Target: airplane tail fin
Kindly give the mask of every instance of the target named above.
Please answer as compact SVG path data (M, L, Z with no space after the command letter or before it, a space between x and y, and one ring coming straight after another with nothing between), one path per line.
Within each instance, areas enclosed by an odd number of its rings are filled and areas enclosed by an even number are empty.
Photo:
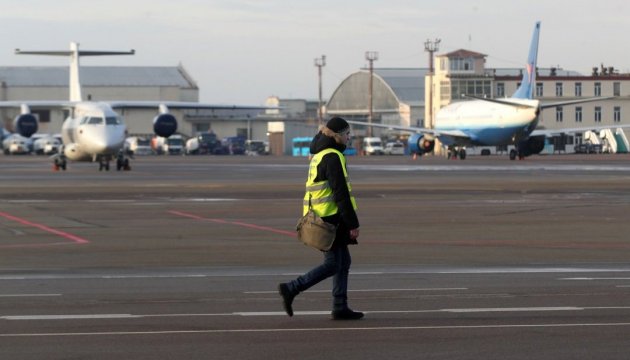
M69 85L70 93L70 101L83 101L81 92L80 77L79 78L80 70L79 72L80 67L79 60L80 56L120 55L132 55L136 52L134 50L128 51L89 51L79 50L79 43L71 42L69 51L23 51L19 49L14 50L16 54L33 55L65 56L70 56L70 81Z
M538 48L540 28L540 22L536 22L532 38L526 67L521 84L512 97L518 99L533 99L533 92L536 80L536 68Z

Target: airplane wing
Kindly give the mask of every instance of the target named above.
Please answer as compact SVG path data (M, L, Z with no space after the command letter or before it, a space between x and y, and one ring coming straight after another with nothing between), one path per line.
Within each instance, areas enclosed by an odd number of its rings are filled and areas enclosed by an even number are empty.
M544 109L558 107L575 104L590 102L607 100L615 98L614 96L609 96L611 97L594 97L583 99L570 100L566 101L556 102L550 103L540 104L540 108L544 110Z
M499 104L509 106L521 108L534 108L538 105L533 104L521 103L513 101L506 99L488 98L470 95L462 94L462 97L466 98L470 98Z
M378 124L372 123L374 124L368 125L366 122L350 120L345 120L349 123L355 125L369 126L382 128L393 130L398 130L407 132L416 133L427 134L439 138L448 138L465 142L474 140L470 135L460 130L438 130L426 128L416 127L411 127L396 125Z
M24 101L0 101L0 108L20 108L26 106L29 108L50 108L48 109L57 108L71 108L75 106L78 102L68 101L49 101L28 100Z
M550 136L563 134L570 133L575 133L589 131L596 131L608 129L626 128L630 128L630 124L620 124L616 125L605 125L568 128L550 129L536 129L529 135L533 137L536 136Z
M279 109L278 107L260 106L230 105L212 104L193 102L165 101L126 101L101 101L109 105L113 108L124 109L154 109L161 112L166 112L170 109L198 109L221 110L264 110ZM28 100L24 101L0 101L0 108L22 108L25 106L29 109L33 108L46 109L67 109L74 108L77 104L86 102L54 100L50 101Z
M212 104L193 102L165 101L130 101L123 100L119 101L103 101L108 104L113 108L138 109L157 109L163 106L173 109L203 109L226 110L254 110L277 109L276 107L262 106L225 105L217 104Z

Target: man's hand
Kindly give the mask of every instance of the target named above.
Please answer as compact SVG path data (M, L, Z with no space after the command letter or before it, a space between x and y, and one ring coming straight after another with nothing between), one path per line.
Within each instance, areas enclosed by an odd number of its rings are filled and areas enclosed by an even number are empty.
M357 239L359 235L359 228L355 228L357 229L351 229L350 232L350 238L353 239Z

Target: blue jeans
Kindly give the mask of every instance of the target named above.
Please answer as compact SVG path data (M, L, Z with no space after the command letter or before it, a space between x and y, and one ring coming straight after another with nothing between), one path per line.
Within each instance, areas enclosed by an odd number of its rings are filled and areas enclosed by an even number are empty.
M348 276L351 263L351 256L347 245L334 246L330 251L324 253L324 262L303 275L288 283L289 290L296 294L303 292L327 278L333 276L333 287L332 291L333 299L333 310L342 310L347 308L347 298Z

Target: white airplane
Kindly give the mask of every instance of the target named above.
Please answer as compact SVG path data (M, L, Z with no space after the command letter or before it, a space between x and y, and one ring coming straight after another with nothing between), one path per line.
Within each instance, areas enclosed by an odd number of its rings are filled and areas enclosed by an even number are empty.
M0 108L20 108L20 113L13 121L13 131L27 138L37 132L38 124L36 117L31 113L31 108L55 108L70 109L70 114L62 126L63 151L55 159L55 166L66 169L66 158L75 161L99 161L99 170L109 170L109 162L116 157L118 169L129 169L129 160L124 153L123 149L126 136L126 127L121 116L112 109L157 109L158 113L153 120L153 129L155 134L162 137L169 137L177 131L177 119L169 113L169 109L268 109L267 107L249 106L218 105L189 102L161 101L107 101L99 102L82 100L79 57L84 56L121 55L133 55L136 51L91 51L79 50L79 44L72 42L69 51L23 51L17 48L15 53L21 55L70 56L70 101L0 101Z
M436 139L449 148L449 153L464 159L466 157L465 146L489 146L516 145L516 150L510 150L510 159L520 158L542 152L546 137L555 134L581 132L589 130L602 130L611 126L580 127L551 130L536 129L541 111L547 108L553 108L573 104L610 99L611 97L588 98L569 101L541 104L539 100L533 98L533 92L536 80L536 66L540 28L540 22L536 22L526 67L521 84L511 98L496 99L467 96L476 100L455 102L446 106L438 111L435 117L435 125L434 129L380 124L374 124L370 126L414 132L409 139L410 151L419 155L433 151ZM366 126L366 122L354 121L347 121L353 124ZM615 128L630 127L630 125L614 125Z

